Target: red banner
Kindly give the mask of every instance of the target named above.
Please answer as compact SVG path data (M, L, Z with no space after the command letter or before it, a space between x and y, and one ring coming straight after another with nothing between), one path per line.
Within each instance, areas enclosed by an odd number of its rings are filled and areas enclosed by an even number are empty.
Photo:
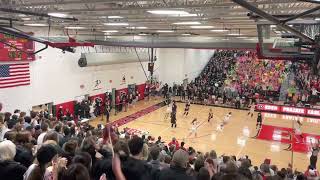
M11 35L1 34L0 32L0 61L31 61L35 60L35 55L30 55L24 52L33 53L35 50L35 45L34 41L29 40L17 37ZM17 49L14 48L9 46L10 45L11 45L17 48ZM18 49L22 50L23 51L16 50ZM6 43L9 44L9 45L6 45Z
M256 110L261 111L267 111L279 113L288 114L300 115L305 116L309 116L320 117L320 109L302 108L287 106L283 106L267 104L257 104L256 106Z

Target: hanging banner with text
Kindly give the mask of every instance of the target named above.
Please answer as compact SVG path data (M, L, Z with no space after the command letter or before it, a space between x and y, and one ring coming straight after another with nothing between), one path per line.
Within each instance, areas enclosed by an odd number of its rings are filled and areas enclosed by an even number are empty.
M320 117L320 109L304 108L287 106L283 106L268 104L257 104L255 109L258 111L266 111L279 113L288 114L292 114L296 115L307 116Z
M0 62L3 61L8 61L6 62L15 61L31 61L35 60L35 55L31 55L29 54L34 53L35 49L35 45L34 41L29 40L11 35L3 34L0 33ZM12 47L9 46L14 46Z

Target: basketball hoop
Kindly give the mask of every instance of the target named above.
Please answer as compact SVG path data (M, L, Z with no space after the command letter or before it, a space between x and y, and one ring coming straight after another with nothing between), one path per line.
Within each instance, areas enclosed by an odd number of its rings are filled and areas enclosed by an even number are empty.
M78 30L76 29L65 29L64 31L65 35L67 35L69 39L69 42L76 42L76 38L78 33Z

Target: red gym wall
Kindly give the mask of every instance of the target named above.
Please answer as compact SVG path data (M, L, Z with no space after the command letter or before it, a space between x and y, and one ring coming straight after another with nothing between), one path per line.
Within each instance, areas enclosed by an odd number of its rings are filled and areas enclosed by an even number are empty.
M69 101L67 102L66 102L54 105L56 106L56 115L57 117L57 113L60 106L62 106L64 113L66 109L69 109L72 114L74 115L74 105L75 101ZM144 98L144 93L146 84L139 84L141 85L137 85L136 87L140 95L139 98L139 100L143 100ZM100 97L103 101L104 102L106 97L105 98L105 93L101 94L94 95L89 97L89 100L93 101L96 97ZM128 88L124 88L122 89L116 90L116 98L122 92L128 93ZM104 103L103 105L102 108L104 107ZM120 102L116 102L116 104L118 103Z

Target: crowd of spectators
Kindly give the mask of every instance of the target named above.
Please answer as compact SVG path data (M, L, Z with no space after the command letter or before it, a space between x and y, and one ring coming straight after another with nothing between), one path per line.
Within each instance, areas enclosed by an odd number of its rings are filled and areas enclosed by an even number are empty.
M179 85L175 84L171 87L166 84L162 85L162 96L168 99L172 96L180 96L180 101L191 101L192 103L211 104L215 104L227 106L235 106L236 108L249 107L252 102L267 102L272 103L279 100L281 87L284 81L288 78L288 74L293 71L296 78L296 82L291 82L286 93L287 100L296 105L309 103L314 104L319 101L320 85L320 80L319 76L311 74L311 70L308 65L301 63L294 63L278 60L258 59L255 53L248 51L222 50L217 50L198 77L194 80L187 84L183 84Z
M213 149L206 152L199 152L192 147L188 147L185 143L173 138L171 142L163 142L160 136L156 141L153 137L139 134L129 134L125 129L120 132L115 124L103 128L99 125L96 129L87 124L76 124L66 121L57 121L57 119L47 119L37 114L32 118L21 112L10 116L0 116L0 177L12 180L106 180L198 180L274 180L294 180L318 179L320 173L313 167L308 167L305 173L293 171L292 167L280 168L272 164L267 158L259 167L252 165L249 156L239 157L225 155L219 156ZM11 120L17 116L18 120L13 126L7 126Z
M255 53L249 52L245 52L237 58L236 64L233 70L232 70L228 79L225 83L225 86L234 88L241 95L246 95L256 93L263 95L267 94L267 92L279 92L282 83L285 76L286 69L288 69L288 65L284 62L286 61L272 60L258 59Z
M295 75L295 84L300 91L299 90L298 96L298 100L299 100L304 103L309 103L314 104L319 101L320 83L320 79L319 75L316 75L312 74L312 72L311 68L308 64L304 63L300 63L296 62L295 64L294 62L292 69Z

